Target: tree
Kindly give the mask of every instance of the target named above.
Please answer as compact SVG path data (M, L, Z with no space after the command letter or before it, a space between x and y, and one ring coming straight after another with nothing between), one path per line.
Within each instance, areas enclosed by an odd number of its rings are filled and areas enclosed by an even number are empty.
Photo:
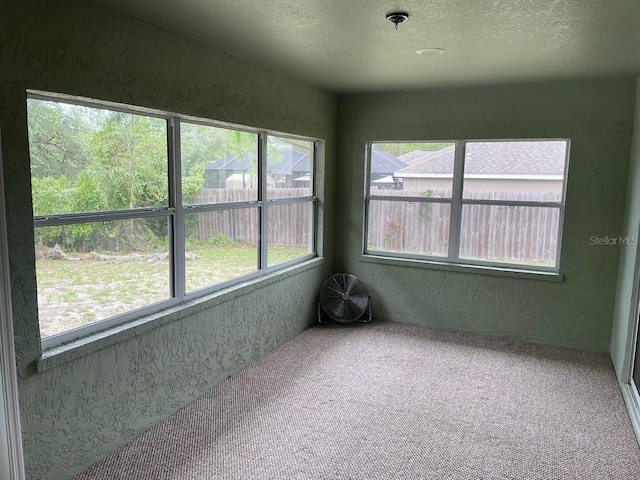
M34 215L41 215L104 211L168 205L168 173L166 120L151 117L87 107L30 99L28 114L31 157ZM130 248L145 248L154 237L167 237L167 222L163 216L162 221L152 218L144 220L102 223L97 222L74 225L70 228L37 229L35 241L49 244L53 241L79 249L99 249L114 245L114 238L123 238Z
M227 139L224 137L227 130L209 126L183 122L181 126L181 160L182 182L182 194L184 203L195 203L196 194L204 187L206 164L214 161L225 156Z
M32 175L37 178L64 176L72 180L84 169L88 160L86 145L82 139L83 132L87 127L84 122L82 107L74 107L54 102L34 99L29 99L27 104L28 112L29 143Z
M168 169L166 145L166 122L160 119L120 112L106 112L102 127L89 141L93 159L87 170L90 175L102 179L102 187L108 202L107 209L114 210L166 205L168 200Z
M243 187L252 189L257 187L256 181L257 175L258 140L256 134L234 130L228 130L229 143L227 147L233 154L244 157L247 165L246 173L246 177L243 176Z

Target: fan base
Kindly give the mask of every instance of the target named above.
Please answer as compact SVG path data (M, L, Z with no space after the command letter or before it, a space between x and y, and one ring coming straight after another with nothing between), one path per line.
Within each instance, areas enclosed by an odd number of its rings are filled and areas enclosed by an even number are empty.
M340 322L333 319L323 312L320 302L318 302L317 310L318 320L318 324L339 323L349 323L357 321L363 323L367 323L371 321L372 317L370 304L367 305L367 309L359 318L351 320L347 322Z

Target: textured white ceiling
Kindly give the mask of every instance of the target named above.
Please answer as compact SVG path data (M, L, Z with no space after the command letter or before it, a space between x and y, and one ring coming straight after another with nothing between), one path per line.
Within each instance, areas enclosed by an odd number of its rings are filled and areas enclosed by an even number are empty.
M640 0L389 0L98 0L103 3L308 83L336 92L377 91L453 85L470 85L619 74L640 73ZM411 17L396 31L384 16L392 10L406 10ZM414 51L427 47L446 48L446 54L420 57Z

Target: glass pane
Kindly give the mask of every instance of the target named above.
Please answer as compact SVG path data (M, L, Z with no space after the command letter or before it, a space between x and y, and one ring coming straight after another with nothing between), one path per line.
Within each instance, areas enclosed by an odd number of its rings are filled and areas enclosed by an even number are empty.
M451 206L447 203L402 202L377 200L372 199L369 203L368 214L367 250L404 253L431 256L448 256L449 227Z
M369 164L370 172L370 194L377 196L404 196L450 198L452 190L455 154L455 143L435 143L372 143L371 156Z
M258 154L257 150L258 134L223 128L181 122L181 151L183 204L206 204L257 200L257 189L258 185L257 168Z
M256 271L258 264L258 240L259 236L258 207L252 208L232 209L190 214L185 215L186 249L186 259L185 263L186 277L186 291L190 292L231 280Z
M270 266L301 257L313 253L313 220L314 202L303 202L299 203L272 205L268 205L268 243L267 262Z
M36 267L41 337L46 337L153 304L170 298L168 228L168 218L164 216L141 219L124 220L35 228Z
M464 199L488 199L530 201L561 202L567 149L568 145L566 141L515 141L511 142L467 142L465 150L463 194Z
M560 216L560 209L552 208L515 206L479 205L463 205L461 225L460 258L551 267L555 267Z
M314 142L269 136L267 146L267 198L284 198L312 196L312 181L314 153Z
M166 206L168 201L168 169L166 120L141 115L34 99L28 99L28 119L34 215L40 215L120 210L143 207Z

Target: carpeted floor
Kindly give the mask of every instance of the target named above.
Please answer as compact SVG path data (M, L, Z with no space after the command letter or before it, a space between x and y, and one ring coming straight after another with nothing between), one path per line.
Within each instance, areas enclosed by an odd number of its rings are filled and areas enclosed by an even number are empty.
M397 323L374 323L311 328L79 475L77 480L101 480L278 479L289 480L322 479L501 479L555 479L640 480L640 453L608 356Z

